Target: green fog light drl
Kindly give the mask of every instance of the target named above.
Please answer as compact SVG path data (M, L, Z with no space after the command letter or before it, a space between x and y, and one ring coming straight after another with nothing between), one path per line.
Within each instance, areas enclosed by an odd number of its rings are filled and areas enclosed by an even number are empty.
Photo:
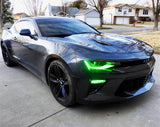
M105 83L107 81L105 80L91 80L90 83L93 84L98 84Z

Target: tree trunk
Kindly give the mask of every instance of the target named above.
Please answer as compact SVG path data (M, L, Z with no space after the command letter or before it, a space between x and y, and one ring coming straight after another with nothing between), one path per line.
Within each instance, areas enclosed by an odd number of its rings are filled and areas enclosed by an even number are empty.
M158 24L159 10L159 0L155 1L153 0L152 1L153 12L154 18L154 25L153 30L158 30ZM156 5L155 3L156 2Z
M158 14L156 14L158 13L154 14L154 26L153 30L158 30Z
M100 27L102 27L103 23L103 14L100 14Z
M2 19L3 9L3 3L2 2L4 1L1 0L0 3L0 32L2 32L3 23Z

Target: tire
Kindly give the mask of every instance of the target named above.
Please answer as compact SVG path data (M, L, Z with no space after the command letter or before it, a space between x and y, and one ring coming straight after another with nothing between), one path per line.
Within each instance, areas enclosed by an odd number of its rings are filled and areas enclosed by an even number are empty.
M74 81L72 77L71 76L71 72L66 64L60 61L56 60L52 62L51 63L48 69L48 83L50 87L52 93L55 98L58 102L64 106L70 106L74 104L75 102L75 92L74 88L73 84L74 86Z
M8 52L4 45L2 44L1 46L3 59L5 64L9 67L11 67L15 65L16 64L12 61Z

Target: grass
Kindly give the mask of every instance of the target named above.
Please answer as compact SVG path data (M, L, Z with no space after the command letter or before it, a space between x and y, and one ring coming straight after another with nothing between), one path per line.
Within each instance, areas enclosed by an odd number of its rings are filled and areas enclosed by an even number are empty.
M102 29L113 29L111 27L107 27L103 26L104 27L96 26L91 26L99 30Z
M111 24L111 26L121 26L130 27L134 27L133 24ZM145 26L139 26L141 25L136 26L135 24L135 28L141 28ZM109 24L104 25L107 26Z
M151 45L153 48L155 52L155 53L160 54L160 33L150 33L150 34L136 35L131 35L131 36L143 41Z
M149 22L145 21L142 23L135 23L137 24L150 25L154 25L154 22L152 21L147 21ZM160 21L159 24L160 26Z
M121 33L122 35L147 34L152 32L156 32L156 31L153 30L138 31L138 32L128 32L128 33ZM158 31L157 32L158 32Z

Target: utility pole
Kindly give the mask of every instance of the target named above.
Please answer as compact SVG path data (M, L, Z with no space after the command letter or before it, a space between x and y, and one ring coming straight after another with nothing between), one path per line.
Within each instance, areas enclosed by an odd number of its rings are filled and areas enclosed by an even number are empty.
M3 11L3 0L1 0L0 3L0 9L1 7L0 12L1 10L0 15L0 31L2 31L3 23L2 19Z

